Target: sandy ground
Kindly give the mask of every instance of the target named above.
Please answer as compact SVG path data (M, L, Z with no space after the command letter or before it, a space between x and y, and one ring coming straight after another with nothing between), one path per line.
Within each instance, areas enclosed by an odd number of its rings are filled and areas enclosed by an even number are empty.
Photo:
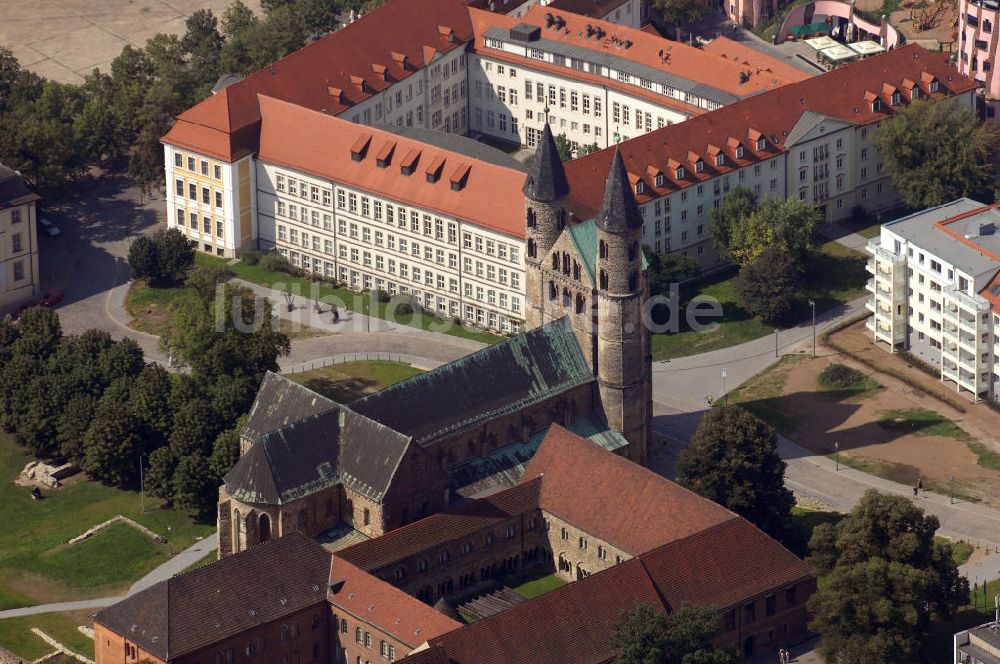
M789 437L811 450L826 454L832 453L837 442L841 452L859 459L884 463L882 473L898 482L913 484L921 477L926 484L946 491L949 476L955 476L955 490L993 504L1000 504L1000 472L982 467L964 442L953 438L883 429L878 423L887 411L922 408L935 411L955 422L975 438L996 449L997 440L984 432L1000 430L1000 414L982 405L969 404L963 413L919 392L896 379L839 356L832 349L822 349L819 356L783 366L784 382L780 397L773 405L795 420ZM817 382L818 374L832 362L847 364L873 377L884 388L859 395L821 390ZM837 334L838 341L863 348L870 342L855 326ZM894 362L905 368L903 361L875 347L872 352L883 354L880 360ZM923 384L925 380L934 388L942 387L935 380L911 369Z

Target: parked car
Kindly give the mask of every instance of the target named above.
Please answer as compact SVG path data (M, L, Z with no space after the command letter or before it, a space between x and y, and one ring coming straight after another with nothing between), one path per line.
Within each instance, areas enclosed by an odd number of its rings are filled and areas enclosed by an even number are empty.
M42 231L51 237L55 237L61 234L60 228L54 225L54 224L51 220L44 218L40 218L39 223L42 229Z
M28 300L15 308L12 315L15 320L19 320L25 310L39 305L38 301L34 300Z
M55 289L50 289L42 297L39 302L40 306L49 307L53 306L64 299L65 295L61 290Z

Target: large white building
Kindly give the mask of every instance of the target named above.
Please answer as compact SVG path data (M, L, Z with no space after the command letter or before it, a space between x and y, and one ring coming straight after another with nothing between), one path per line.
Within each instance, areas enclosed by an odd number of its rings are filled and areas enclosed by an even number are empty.
M37 215L36 204L40 197L29 190L18 172L0 164L0 310L4 310L38 295L40 287L38 264Z
M870 293L867 306L872 315L866 324L874 340L890 351L907 350L936 369L943 380L974 399L988 398L997 399L1000 368L996 364L1000 349L1000 209L964 198L883 225L880 236L869 241L868 269L872 276L867 287Z

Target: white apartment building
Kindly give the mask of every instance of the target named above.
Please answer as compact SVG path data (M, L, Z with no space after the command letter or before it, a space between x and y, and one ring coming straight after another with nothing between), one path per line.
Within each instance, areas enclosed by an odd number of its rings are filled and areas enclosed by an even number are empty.
M256 179L261 250L275 249L297 267L322 277L333 278L356 290L379 290L391 294L410 294L431 312L500 331L517 333L524 320L524 260L523 209L524 168L506 155L467 138L433 132L390 132L363 126L261 97L262 127Z
M38 265L38 249L36 204L40 197L29 190L18 172L0 164L0 310L7 309L17 304L38 296L40 288Z
M907 350L940 372L940 378L974 399L988 398L997 399L1000 368L995 365L1000 352L1000 236L1000 209L963 198L882 225L881 235L868 242L868 270L872 275L867 287L871 294L866 305L872 315L866 324L874 339L889 350Z

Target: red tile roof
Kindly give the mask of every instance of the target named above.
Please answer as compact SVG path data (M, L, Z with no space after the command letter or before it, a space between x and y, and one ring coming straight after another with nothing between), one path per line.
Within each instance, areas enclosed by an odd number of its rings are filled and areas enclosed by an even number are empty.
M524 237L522 190L526 176L523 172L483 161L369 126L360 125L288 102L262 96L259 101L262 118L260 137L259 158L263 161L299 170L372 192L380 192L402 202L461 219L519 238ZM379 156L387 157L392 145L394 155L407 155L398 162L379 167ZM454 171L462 171L471 162L468 172L453 185L450 176ZM430 183L426 173L449 174ZM403 175L400 165L409 165L415 170L409 175ZM352 160L352 153L362 154L360 161Z
M362 542L338 552L340 557L369 571L373 571L440 545L462 539L492 525L502 523L514 516L538 510L541 480L525 482L485 498L470 501L450 510L436 514L394 530L380 537Z
M259 122L257 95L261 94L285 100L310 109L338 114L425 67L435 54L449 53L472 39L472 32L465 0L389 0L360 19L283 58L182 113L163 141L231 161L255 149L255 134L232 136L227 143L215 133L231 133ZM439 26L446 26L453 31L453 38L441 32ZM373 71L373 65L385 65L385 75ZM353 81L364 80L364 91Z
M693 534L723 522L739 518L735 514L639 465L605 450L557 425L552 425L535 455L525 470L524 481L542 477L540 501L542 510L566 521L600 539L633 555L637 555L661 545Z
M662 186L657 187L654 180L646 179L643 193L636 196L640 204L757 161L766 160L785 150L784 140L804 111L811 111L859 124L877 123L894 114L888 94L882 97L881 111L875 113L865 99L866 91L881 90L884 83L901 85L904 78L921 79L922 98L938 98L974 90L978 84L954 70L944 54L932 54L914 43L837 69L822 75L756 95L678 124L664 127L619 145L628 173L646 175L648 167L661 168L666 176ZM568 162L565 167L571 188L569 197L571 210L580 220L596 216L600 207L604 181L610 165L613 150L603 150ZM707 154L708 145L727 145L724 165L720 166L706 159L703 172L698 173L687 167L683 178L676 178L673 169L662 168L672 160L687 162L688 153ZM734 138L744 145L744 158L736 159ZM754 142L757 136L765 137L765 149L758 151ZM929 83L935 79L939 82L939 93L930 94Z
M345 612L374 626L412 648L460 627L460 623L440 613L425 603L386 583L335 555L332 559L330 569L330 586L326 597L337 613Z
M547 6L550 11L563 11L585 16L596 18L603 18L615 9L626 3L629 0L552 0Z
M674 609L687 605L695 605L723 609L768 592L813 577L812 568L744 518L736 518L643 554L640 559L670 607Z

